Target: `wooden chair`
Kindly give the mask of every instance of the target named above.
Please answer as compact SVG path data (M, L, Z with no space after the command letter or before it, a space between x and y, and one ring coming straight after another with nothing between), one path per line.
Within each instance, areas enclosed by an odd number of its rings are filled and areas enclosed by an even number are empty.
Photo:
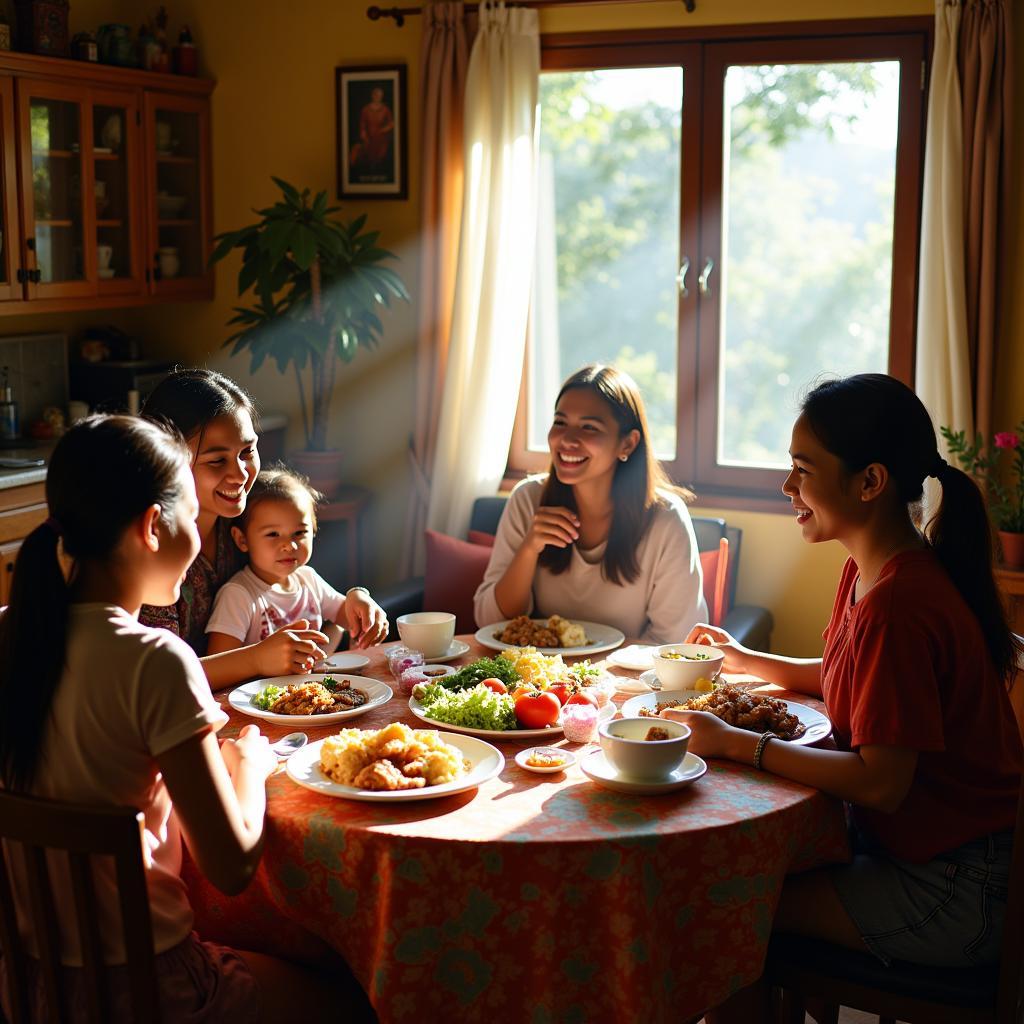
M783 991L776 1004L780 1020L788 1024L804 1024L804 996L823 1002L827 1010L818 1024L836 1024L840 1005L879 1015L880 1024L893 1024L897 1020L918 1024L1020 1024L1024 1019L1024 779L1022 775L1015 828L1009 883L1009 894L1000 963L994 967L971 969L928 968L896 961L887 969L875 957L806 937L782 935L773 937L764 974L770 985ZM1011 702L1024 735L1024 716L1020 713L1024 691L1024 659L1022 655L1010 690Z
M95 889L89 858L94 855L106 855L114 858L134 1021L158 1022L160 1014L149 903L142 857L144 816L132 808L92 808L0 792L0 937L11 1000L12 1024L30 1021L26 963L28 954L20 937L12 894L9 864L12 854L23 853L27 883L27 913L35 936L50 1019L63 1022L68 1017L67 995L60 986L60 943L56 909L47 863L47 849L66 852L73 894L75 924L82 950L88 1020L101 1024L109 1020L107 974L102 958ZM61 906L61 914L70 914L73 908Z
M710 625L722 626L728 606L729 540L724 536L719 539L717 548L707 551L701 551L700 555L704 580L704 593L708 609Z

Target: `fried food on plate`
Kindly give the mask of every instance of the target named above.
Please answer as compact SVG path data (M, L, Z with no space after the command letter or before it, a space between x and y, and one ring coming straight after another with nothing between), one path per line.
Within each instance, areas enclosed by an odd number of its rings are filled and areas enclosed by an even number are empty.
M460 751L440 738L437 730L414 730L401 723L393 723L379 730L346 729L324 740L320 754L320 767L327 777L340 784L364 789L392 791L438 785L453 781L465 773L466 766Z

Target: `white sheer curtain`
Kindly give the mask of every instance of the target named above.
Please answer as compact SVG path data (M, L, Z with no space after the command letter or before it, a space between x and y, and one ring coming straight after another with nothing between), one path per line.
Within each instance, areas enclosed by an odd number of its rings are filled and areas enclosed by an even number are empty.
M957 59L961 16L960 4L937 0L934 50L928 105L923 195L917 338L916 391L929 411L937 428L944 424L973 436L974 424L966 305L963 194L964 183L961 91Z
M473 499L496 490L505 470L522 370L533 268L536 215L537 114L539 71L539 40L537 11L482 3L479 10L479 26L467 73L464 116L465 174L462 222L451 337L432 476L427 525L460 538L467 530Z

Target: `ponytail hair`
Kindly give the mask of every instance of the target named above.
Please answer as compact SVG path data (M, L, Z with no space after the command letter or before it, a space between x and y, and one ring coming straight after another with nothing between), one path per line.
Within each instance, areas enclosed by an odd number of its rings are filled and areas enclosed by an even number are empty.
M604 577L614 584L634 581L640 573L637 548L652 519L655 508L665 502L659 492L673 492L690 501L693 495L672 483L662 468L653 448L644 403L638 386L628 374L609 365L589 364L572 374L562 385L555 404L570 390L586 390L601 398L614 416L620 439L634 429L639 432L639 442L627 460L616 463L612 486L613 515L602 565ZM578 512L573 487L560 482L552 463L540 499L540 505L562 506ZM572 547L560 548L548 545L537 561L554 574L562 573L570 567Z
M176 507L183 494L181 469L188 467L189 453L181 439L142 419L125 416L95 416L79 422L64 435L54 449L47 474L46 495L50 518L27 536L17 556L8 610L0 618L0 761L0 781L10 790L27 790L31 785L53 699L64 672L69 613L77 564L110 562L127 528L150 506L160 504L162 521L173 524ZM72 566L68 583L58 553L58 541Z
M886 466L900 500L908 505L922 499L924 478L934 475L941 485L941 502L923 530L925 539L979 623L988 651L1001 677L1008 682L1016 666L1016 646L994 577L991 529L982 493L972 478L944 461L938 450L933 424L926 408L914 392L901 382L885 374L862 374L818 384L807 396L802 407L807 424L829 452L839 457L847 471L854 474L874 461Z

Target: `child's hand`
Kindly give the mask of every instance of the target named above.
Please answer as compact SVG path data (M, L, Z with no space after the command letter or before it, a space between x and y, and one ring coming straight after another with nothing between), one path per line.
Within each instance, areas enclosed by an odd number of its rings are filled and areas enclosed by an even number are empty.
M351 636L353 648L360 649L382 642L388 634L389 626L386 613L365 590L355 590L347 594L343 610L347 628Z
M328 637L318 630L310 629L308 620L300 619L283 627L254 646L258 673L263 676L275 676L297 674L312 671L314 665L326 657L324 647L329 645Z
M256 725L250 724L242 727L236 740L228 739L221 741L221 753L229 773L233 777L243 760L267 777L275 771L277 764L277 759L270 747L268 738L262 734Z
M712 641L711 646L724 651L723 671L729 672L742 673L746 671L745 656L750 652L725 630L703 623L697 623L690 631L686 639L686 643L706 643L708 638Z

